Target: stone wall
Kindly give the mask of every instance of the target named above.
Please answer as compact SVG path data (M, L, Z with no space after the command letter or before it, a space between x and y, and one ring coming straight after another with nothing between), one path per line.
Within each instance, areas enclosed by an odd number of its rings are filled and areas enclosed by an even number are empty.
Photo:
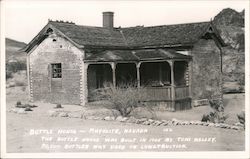
M192 71L192 96L194 100L204 99L208 99L212 96L216 96L217 99L221 93L221 64L220 51L213 40L211 39L200 39L195 45L191 53L193 57L192 66L193 64Z
M52 34L47 38L29 54L28 58L29 62L30 93L31 100L36 101L48 102L52 103L73 104L81 104L80 95L83 92L82 87L80 84L83 79L82 72L83 63L83 59L84 53L78 49L72 44L65 39ZM51 63L61 63L62 67L62 78L51 78Z

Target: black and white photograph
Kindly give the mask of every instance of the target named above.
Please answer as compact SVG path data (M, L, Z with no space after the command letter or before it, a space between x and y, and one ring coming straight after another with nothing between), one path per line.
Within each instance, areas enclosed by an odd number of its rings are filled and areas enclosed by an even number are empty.
M0 2L1 10L1 158L132 158L249 158L249 44L249 1L245 0L215 1L147 1L140 0L114 1L92 1L78 0L74 1L54 0L50 1L12 0L4 0Z

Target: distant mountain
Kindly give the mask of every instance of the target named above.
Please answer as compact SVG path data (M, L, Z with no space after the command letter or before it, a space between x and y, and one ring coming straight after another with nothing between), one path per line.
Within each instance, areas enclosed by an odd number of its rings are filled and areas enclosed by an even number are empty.
M27 45L23 42L21 42L8 38L5 39L6 55L6 59L7 63L9 61L25 61L26 59L26 53L19 50L25 47Z
M222 38L227 45L227 47L223 48L223 63L224 83L224 92L244 92L245 78L245 62L244 64L245 58L245 36L244 19L245 11L239 12L229 8L225 9L223 9L219 14L215 16L213 22L218 30Z

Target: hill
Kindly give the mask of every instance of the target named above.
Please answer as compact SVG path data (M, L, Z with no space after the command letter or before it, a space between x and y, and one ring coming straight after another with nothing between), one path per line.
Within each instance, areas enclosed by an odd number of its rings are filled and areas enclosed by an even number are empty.
M13 61L25 61L26 59L26 53L19 50L25 47L26 45L25 43L21 42L8 38L5 39L6 55L6 62Z
M232 9L228 8L227 9L223 9L218 15L216 15L213 21L219 31L220 34L222 38L227 45L227 47L223 48L223 70L224 88L224 92L228 93L233 92L244 92L245 78L245 43L244 14L244 9L242 12L238 12Z

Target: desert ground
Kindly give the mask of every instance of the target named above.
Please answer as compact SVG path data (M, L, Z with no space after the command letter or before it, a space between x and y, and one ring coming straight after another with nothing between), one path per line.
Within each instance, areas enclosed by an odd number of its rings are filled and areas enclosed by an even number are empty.
M131 123L123 123L118 121L92 120L78 118L58 117L49 117L48 111L54 109L55 104L43 103L35 103L38 107L25 114L13 113L8 110L14 108L17 101L21 101L23 103L27 103L27 91L24 85L19 87L11 87L6 89L7 131L7 152L11 153L60 152L78 152L101 151L190 151L243 151L245 146L245 131L195 125L159 126L142 125ZM244 101L245 97L242 92L241 94L228 94L224 95L225 113L230 116L225 123L232 124L239 122L236 115L245 108ZM170 120L174 118L182 120L201 120L202 115L210 110L209 106L204 106L200 107L196 107L190 110L177 112L155 112L157 120ZM63 105L63 110L80 111L91 109L99 110L101 106L97 107L90 106L86 108L76 105ZM37 134L31 134L34 129ZM63 133L58 134L58 131ZM102 130L102 133L97 132ZM137 131L136 133L132 131Z

